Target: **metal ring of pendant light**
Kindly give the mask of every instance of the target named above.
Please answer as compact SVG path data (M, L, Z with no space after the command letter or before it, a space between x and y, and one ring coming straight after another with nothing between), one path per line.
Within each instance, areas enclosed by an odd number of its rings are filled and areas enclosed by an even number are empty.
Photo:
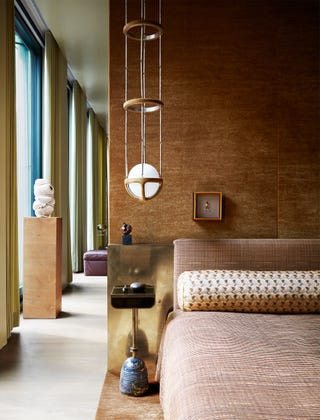
M141 28L143 27L146 29L150 29L154 31L149 34L144 34L142 38L143 41L147 41L157 39L162 36L163 30L160 24L157 23L152 21L140 20L134 20L124 25L123 30L124 35L131 39L139 41L141 40ZM138 28L139 30L139 34L135 34L133 30L134 29L135 29Z
M136 98L127 101L123 104L123 108L130 111L137 112L147 112L145 113L157 111L163 106L163 102L162 101L150 98Z

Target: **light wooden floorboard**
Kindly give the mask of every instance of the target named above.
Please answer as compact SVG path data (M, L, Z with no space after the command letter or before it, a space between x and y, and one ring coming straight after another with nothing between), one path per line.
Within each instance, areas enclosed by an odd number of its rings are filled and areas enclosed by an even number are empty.
M94 420L106 371L107 357L106 294L106 277L86 277L81 274L75 274L73 282L62 295L62 312L57 319L21 319L20 326L15 328L7 346L0 351L0 418L6 420L24 420L28 419L37 420Z

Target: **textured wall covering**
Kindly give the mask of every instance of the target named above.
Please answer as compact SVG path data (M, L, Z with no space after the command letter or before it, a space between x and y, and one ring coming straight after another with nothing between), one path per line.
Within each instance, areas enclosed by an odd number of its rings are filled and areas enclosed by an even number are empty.
M164 184L161 193L154 199L143 204L130 198L123 187L124 171L124 114L122 107L124 96L124 37L122 31L124 15L122 1L110 0L110 37L109 192L109 242L120 242L122 222L133 224L133 242L169 242L178 237L204 238L209 237L319 237L319 155L319 10L319 0L216 0L163 0L163 23L165 30L163 41L163 172ZM219 222L196 222L192 220L192 191L223 191L223 220ZM153 138L148 141L152 150Z

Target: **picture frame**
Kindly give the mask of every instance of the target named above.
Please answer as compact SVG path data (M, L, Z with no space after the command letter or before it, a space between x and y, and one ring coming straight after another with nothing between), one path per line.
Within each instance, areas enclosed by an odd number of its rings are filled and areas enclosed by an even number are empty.
M198 221L217 221L222 220L222 192L193 192L193 220Z

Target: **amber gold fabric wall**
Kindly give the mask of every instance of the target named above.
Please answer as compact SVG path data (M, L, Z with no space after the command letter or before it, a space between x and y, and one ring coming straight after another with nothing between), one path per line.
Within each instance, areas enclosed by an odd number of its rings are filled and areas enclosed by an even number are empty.
M209 237L284 237L319 237L319 147L319 2L315 0L216 0L163 0L163 100L165 105L163 115L163 189L155 199L142 204L129 197L124 188L124 113L122 107L124 96L124 37L122 31L124 19L123 3L118 0L110 0L110 49L109 168L109 242L121 242L121 226L123 222L133 224L133 242L169 242L178 237L204 238ZM214 222L196 222L192 220L192 191L223 191L223 220Z

